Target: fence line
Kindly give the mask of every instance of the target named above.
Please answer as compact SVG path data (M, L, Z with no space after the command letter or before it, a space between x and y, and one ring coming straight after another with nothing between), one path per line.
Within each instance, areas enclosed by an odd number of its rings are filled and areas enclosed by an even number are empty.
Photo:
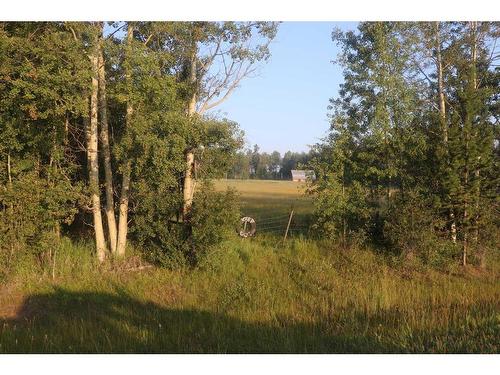
M246 216L254 219L256 224L255 235L261 234L274 234L283 236L282 240L286 241L286 233L290 236L294 236L305 232L309 229L309 225L299 219L298 219L296 215L291 215L293 211L293 206L287 215L280 214L273 216L266 216L260 217L256 212L254 216L250 212L246 212ZM289 227L287 232L287 226Z

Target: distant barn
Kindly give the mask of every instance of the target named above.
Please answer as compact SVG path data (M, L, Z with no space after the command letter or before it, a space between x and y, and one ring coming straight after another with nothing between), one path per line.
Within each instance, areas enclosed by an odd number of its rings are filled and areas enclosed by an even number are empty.
M307 180L312 180L314 181L316 177L314 171L310 170L291 170L292 178L293 181L299 182L303 182Z

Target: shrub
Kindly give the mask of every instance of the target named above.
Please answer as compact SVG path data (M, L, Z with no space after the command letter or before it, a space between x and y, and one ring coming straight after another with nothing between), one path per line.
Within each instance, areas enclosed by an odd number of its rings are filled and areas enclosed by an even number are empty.
M235 235L240 215L237 193L233 190L229 189L224 192L216 192L211 185L204 183L199 192L195 195L192 209L190 214L189 221L192 227L192 231L193 243L197 254L201 255L215 245L226 239L231 235Z
M455 260L460 249L440 233L444 225L430 203L422 196L418 192L408 191L403 196L399 195L389 209L384 223L383 234L389 246L403 257L416 257L424 264L437 268L446 268L451 262Z
M76 202L81 196L81 186L72 184L66 180L50 180L41 178L34 172L28 172L19 175L17 179L0 189L0 278L7 273L26 257L32 257L37 260L41 266L50 262L52 251L59 237L61 224L71 224L77 211Z
M324 184L318 189L313 191L315 195L314 208L315 223L313 228L321 238L326 238L332 240L340 239L344 246L358 245L365 241L367 227L370 211L365 192L360 184L355 182L350 186L344 188L336 180L332 180Z
M194 265L211 247L223 241L230 235L235 233L240 215L236 192L232 190L224 192L216 192L210 184L204 183L199 188L194 197L192 208L189 215L184 222L177 221L174 212L178 212L180 208L162 207L159 203L154 205L147 215L135 216L134 237L144 252L148 260L168 268L178 268L189 264Z

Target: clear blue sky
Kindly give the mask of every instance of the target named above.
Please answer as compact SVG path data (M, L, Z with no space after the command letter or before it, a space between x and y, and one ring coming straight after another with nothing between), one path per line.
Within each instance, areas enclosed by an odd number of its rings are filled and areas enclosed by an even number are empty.
M261 67L258 76L244 80L232 96L217 109L224 116L239 123L246 135L247 147L257 143L263 151L269 152L277 150L283 154L286 150L297 151L308 151L308 145L312 145L325 135L329 127L327 119L327 108L330 98L336 96L342 79L341 69L330 61L337 57L338 49L331 39L331 32L336 25L344 30L356 28L357 23L334 22L286 22L280 24L278 34L271 46L271 59Z

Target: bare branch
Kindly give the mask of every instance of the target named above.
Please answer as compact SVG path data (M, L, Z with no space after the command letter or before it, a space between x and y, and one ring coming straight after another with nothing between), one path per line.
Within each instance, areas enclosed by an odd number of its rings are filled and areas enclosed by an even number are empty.
M78 42L78 39L76 35L75 31L72 26L71 26L66 23L66 25L71 32L74 40L76 42Z
M243 73L238 75L236 79L228 86L226 92L221 98L210 103L210 99L207 98L201 107L198 112L202 116L206 111L219 105L226 100L230 95L238 86L241 80L246 77L250 74L255 71L255 68L252 68L252 65L250 63L245 69Z
M209 69L212 65L215 59L215 57L219 55L220 48L222 43L222 38L219 38L217 42L217 44L214 53L210 55L207 62L205 63L202 62L204 61L200 61L200 63L202 67L203 73L201 76L203 77L204 75Z
M127 24L125 23L119 27L105 38L108 39L110 38L120 30L124 28Z

